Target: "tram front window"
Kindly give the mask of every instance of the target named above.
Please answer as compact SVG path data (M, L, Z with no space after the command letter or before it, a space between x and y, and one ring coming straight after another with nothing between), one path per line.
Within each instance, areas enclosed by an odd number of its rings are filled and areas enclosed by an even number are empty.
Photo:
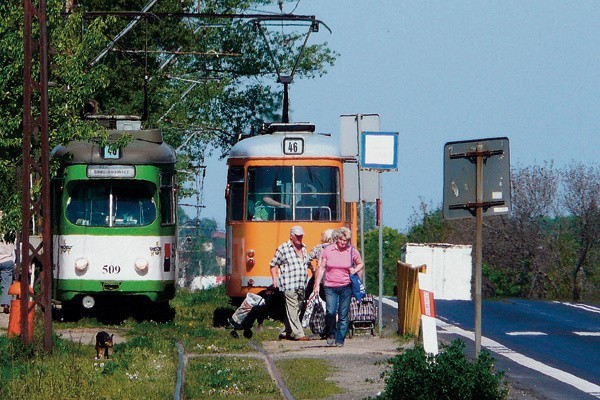
M332 167L296 166L276 167L271 166L267 167L248 167L248 179L247 206L246 215L248 220L259 221L293 221L315 221L319 220L334 221L339 220L340 189L338 168Z
M107 227L134 226L143 226L151 224L156 218L156 208L150 188L142 182L130 181L123 183L91 182L87 181L76 185L71 192L66 205L66 216L68 220L76 225L86 226Z

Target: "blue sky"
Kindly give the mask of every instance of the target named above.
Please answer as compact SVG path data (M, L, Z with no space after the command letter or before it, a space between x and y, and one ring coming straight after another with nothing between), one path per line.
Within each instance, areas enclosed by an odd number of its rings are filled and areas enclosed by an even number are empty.
M510 139L511 165L520 167L552 161L560 168L576 160L588 165L598 164L600 117L600 3L592 1L396 1L333 1L301 0L294 13L298 15L314 15L332 29L332 35L325 29L311 35L310 42L326 42L340 54L335 66L324 77L313 80L296 79L290 90L292 120L314 122L319 132L338 133L340 114L379 113L381 120L381 131L399 131L399 171L383 174L383 223L405 233L411 215L422 199L436 207L442 203L443 173L443 147L446 142L504 136ZM206 192L201 217L214 218L224 226L224 162L211 158L207 164ZM291 12L295 3L285 5L284 11Z

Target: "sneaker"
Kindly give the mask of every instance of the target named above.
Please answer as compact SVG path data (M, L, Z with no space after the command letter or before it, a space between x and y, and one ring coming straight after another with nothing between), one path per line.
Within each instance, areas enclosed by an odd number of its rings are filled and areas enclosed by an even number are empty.
M327 340L327 345L330 346L334 346L335 342L335 338L331 337L328 337Z
M342 342L338 342L334 344L338 347L343 347L344 345L344 343Z

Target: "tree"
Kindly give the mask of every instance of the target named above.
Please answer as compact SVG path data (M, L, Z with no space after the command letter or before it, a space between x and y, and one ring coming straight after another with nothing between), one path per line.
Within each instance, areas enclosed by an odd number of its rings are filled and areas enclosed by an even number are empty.
M559 174L553 167L552 163L521 168L516 166L511 172L512 199L512 209L509 217L500 217L486 218L484 229L484 259L491 268L503 271L506 277L511 277L506 284L521 288L520 294L529 297L545 297L550 283L549 272L551 267L556 261L555 254L556 242L551 235L547 235L549 221L557 215L557 194L559 187Z
M80 120L79 113L82 104L95 92L101 90L107 83L105 66L89 67L86 62L91 56L91 49L97 46L103 39L101 32L105 22L97 21L91 24L85 35L80 34L81 21L79 17L68 19L61 17L60 11L64 1L52 0L47 3L47 19L48 33L51 38L52 56L49 68L49 118L51 146L68 141L90 137L96 129ZM15 174L15 166L22 165L23 109L23 65L24 61L23 38L24 11L21 2L9 1L0 3L0 61L3 66L0 70L0 96L2 103L0 110L0 209L4 210L7 217L0 221L3 231L17 231L20 227L20 200L18 187L21 177ZM39 64L34 61L32 79L38 79ZM39 96L31 103L35 113L39 113Z
M140 114L144 107L143 84L147 76L149 103L149 125L163 128L169 143L176 147L180 146L188 136L193 135L186 147L191 160L204 152L209 143L225 151L243 134L254 132L265 122L280 121L281 87L272 85L276 80L275 67L271 54L282 71L291 71L293 65L298 62L296 76L312 78L323 75L327 67L333 65L336 55L324 45L308 45L301 58L297 60L308 26L290 28L278 21L276 30L271 30L260 22L237 18L192 18L165 17L148 19L139 23L119 39L113 51L108 52L99 62L110 67L110 86L94 94L104 111L114 110L123 114ZM161 0L149 10L154 13L179 13L183 11L207 14L233 14L256 13L256 7L272 3L264 0L234 0L223 2L198 2L191 0ZM81 2L81 11L118 10L140 10L147 4L147 0L86 0ZM132 19L117 18L104 32L108 38L115 38ZM103 47L95 49L99 55ZM269 43L263 39L262 31Z
M240 19L204 20L175 18L153 19L136 25L111 47L107 46L132 19L113 16L87 18L83 13L91 11L140 10L147 4L147 0L84 0L76 2L72 14L61 15L65 0L48 0L46 4L49 31L50 59L49 118L51 147L79 139L106 141L107 137L97 125L81 119L83 107L91 98L97 101L101 112L140 115L144 109L145 98L143 87L147 83L149 112L146 127L157 127L163 130L165 141L176 148L182 146L178 155L179 169L185 169L202 159L207 148L213 146L225 151L243 134L249 134L262 123L277 120L281 96L279 88L273 86L274 70L266 45L252 23ZM0 165L0 207L9 216L0 223L18 228L20 208L14 166L22 164L21 153L23 102L23 9L20 2L9 1L0 3L0 57L3 67L0 71L0 94L3 106L0 110L0 151L3 161ZM190 0L160 0L151 11L175 13L190 11L206 13L243 13L270 2L262 0L234 0L223 2L197 2ZM321 75L334 63L336 55L324 44L308 46L297 68L297 77L313 78ZM301 37L293 33L283 33L280 28L278 33L268 32L271 48L282 68L287 67L297 52ZM110 50L102 57L98 57L106 49Z
M486 217L483 222L484 295L489 296L500 295L545 298L570 298L578 302L581 298L593 299L597 297L600 280L600 260L598 248L598 206L600 175L597 166L587 167L576 163L563 170L555 170L551 162L540 165L513 168L511 176L512 194L512 209L510 215ZM408 240L412 242L445 242L455 244L474 244L474 220L470 218L444 221L440 209L430 212L427 205L422 203L419 214L415 212L413 226L409 229Z
M422 199L418 211L414 209L411 218L411 227L408 234L408 241L414 243L440 243L448 241L452 230L452 223L443 219L442 210L440 206L432 212L427 211L432 207Z
M382 245L383 257L383 271L384 275L383 284L383 293L389 295L393 295L393 289L397 281L397 268L396 264L401 256L401 250L406 241L406 236L400 233L395 229L388 227L384 227L382 234L383 241ZM373 294L378 293L379 283L379 230L371 230L365 234L365 282L368 292Z
M200 219L194 218L190 218L181 207L179 207L178 222L179 226L178 230L179 242L178 254L179 260L179 279L182 279L185 286L188 286L195 277L202 275L218 275L223 272L217 262L217 258L223 251L224 244L222 240L213 235L217 230L217 222L213 219L204 218Z
M562 205L571 215L572 228L577 255L571 267L572 275L572 300L578 302L581 298L581 287L586 275L593 276L594 273L598 273L599 268L597 247L600 240L600 169L596 166L587 167L579 163L573 163L562 173L564 185L562 200ZM589 260L591 254L596 260Z

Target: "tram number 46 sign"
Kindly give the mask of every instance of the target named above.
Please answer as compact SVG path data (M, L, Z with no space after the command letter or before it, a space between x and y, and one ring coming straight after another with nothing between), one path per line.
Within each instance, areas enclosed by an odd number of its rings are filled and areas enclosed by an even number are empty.
M304 152L304 140L301 138L283 138L283 153L286 155L302 155Z

